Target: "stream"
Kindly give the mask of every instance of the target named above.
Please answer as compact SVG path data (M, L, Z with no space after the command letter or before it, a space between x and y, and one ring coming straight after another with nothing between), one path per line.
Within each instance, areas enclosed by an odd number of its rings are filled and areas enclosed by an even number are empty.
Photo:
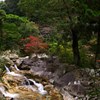
M18 68L17 65L13 65L13 66L10 67L12 68L8 68L6 65L5 68L6 70L2 78L2 83L0 83L0 91L3 97L7 100L55 100L55 97L58 100L63 100L61 94L53 87L50 88L51 83L50 85L50 83L46 83L46 85L43 84L35 81L36 80L32 79L32 74L30 78L27 78L23 73L23 71ZM30 72L25 72L28 73ZM49 84L49 89L48 87Z
M1 63L0 67L4 70L1 70L0 74L1 78L0 83L0 100L100 100L99 97L100 99L100 69L94 69L86 68L76 69L78 68L74 65L70 65L66 63L61 63L57 56L51 56L51 57L45 54L32 54L30 58L29 56L24 57L20 57L17 54L10 51L5 51L0 57L0 65Z

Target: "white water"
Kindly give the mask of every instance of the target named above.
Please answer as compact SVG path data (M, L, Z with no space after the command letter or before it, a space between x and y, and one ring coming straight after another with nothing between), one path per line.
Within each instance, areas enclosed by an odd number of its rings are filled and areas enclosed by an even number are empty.
M11 75L11 76L15 76L15 77L23 77L27 81L28 85L24 85L24 87L28 88L28 89L31 89L33 92L39 92L41 95L44 95L47 94L47 91L46 90L45 91L43 85L41 83L37 83L33 79L28 79L26 76L20 74L18 74L12 71L10 71L10 69L7 66L5 66L5 69L6 69L6 74ZM10 98L18 98L19 97L19 94L17 94L15 93L15 94L12 94L6 91L6 92L4 87L0 87L0 90L1 92L5 97L10 97ZM30 85L30 81L34 83L35 86L37 87L37 88L34 88L33 86ZM13 66L18 72L19 70L16 65ZM38 89L37 89L38 88Z
M38 91L30 85L30 82L28 78L24 76L25 80L27 81L28 85L25 85L25 87L31 89L34 93L34 91Z
M29 86L30 84L30 83L27 77L24 76L24 77L27 82Z
M14 98L18 98L19 96L20 95L15 93L13 94L10 93L4 90L6 89L4 87L0 87L0 90L2 94L6 97Z
M18 71L19 71L18 67L16 66L18 65L14 65L14 68Z
M11 71L9 69L6 65L5 67L6 71L9 72Z
M18 74L14 73L16 72L11 72L7 66L5 66L7 72L6 73L6 74L19 77L22 77L24 75Z
M35 86L36 85L38 88L38 92L43 95L47 94L47 93L46 89L45 91L43 85L39 83L37 83L32 79L28 79L33 82Z
M22 77L24 75L18 74L17 74L14 72L6 72L6 74L11 75L17 77Z

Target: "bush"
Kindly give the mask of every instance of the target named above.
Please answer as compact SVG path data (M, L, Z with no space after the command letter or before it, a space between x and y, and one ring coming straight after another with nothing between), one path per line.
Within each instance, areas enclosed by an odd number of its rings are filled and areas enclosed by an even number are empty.
M4 10L0 10L0 21L5 18L6 14ZM0 24L1 24L1 23L0 22Z
M39 31L38 26L33 22L30 22L26 23L21 23L20 27L18 29L22 36L24 38L34 34L34 35L38 35Z
M28 21L26 17L19 17L18 15L8 14L7 13L5 21L9 23L14 23L18 26L22 23L28 23L29 21L29 19Z
M94 66L94 57L89 56L89 55L88 51L87 51L82 48L83 49L80 49L81 62L81 66L80 67L86 68L90 68Z
M2 44L0 46L0 50L15 49L16 49L16 46L18 50L18 41L22 38L24 37L25 38L35 33L37 34L39 33L38 26L33 22L31 22L25 18L17 16L18 15L9 14L8 13L5 17L2 29L3 31L3 37L0 37L1 40L2 38Z
M23 51L27 54L36 53L40 53L45 51L48 47L48 45L47 44L43 42L43 40L37 37L33 36L29 36L29 37L22 39L21 40L21 45L22 43L21 50Z
M10 24L14 23L16 25L19 32L22 36L22 37L26 37L31 35L35 33L38 34L39 32L38 26L33 22L31 22L25 17L20 17L16 15L11 14L7 14L5 20L5 22Z
M3 31L5 32L3 40L3 44L1 44L5 46L4 49L11 49L15 47L16 49L19 39L21 38L21 34L19 33L18 28L16 25L17 24L11 23L4 23Z

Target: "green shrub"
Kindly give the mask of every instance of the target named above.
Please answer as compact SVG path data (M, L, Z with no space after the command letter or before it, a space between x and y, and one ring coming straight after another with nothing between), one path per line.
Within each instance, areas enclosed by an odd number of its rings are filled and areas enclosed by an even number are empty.
M7 13L5 21L9 23L15 23L16 25L20 25L22 23L28 23L30 21L26 19L28 18L24 17L19 17L18 15L8 14Z
M21 34L23 38L24 36L24 38L29 36L32 35L38 35L39 31L38 26L33 22L29 22L27 23L21 23L21 24L18 28L18 29Z
M31 22L25 18L17 16L18 15L8 14L7 14L4 21L3 27L2 31L3 29L3 37L0 37L1 40L2 38L2 44L0 46L0 50L13 49L19 48L18 47L18 42L21 38L25 37L24 38L26 37L35 34L33 35L37 35L39 32L38 26L33 22Z
M81 62L81 66L80 67L86 68L90 68L94 66L94 58L90 56L89 55L88 51L87 51L82 48L83 49L80 49Z
M72 50L70 46L72 44L68 43L65 45L68 45L64 47L63 45L58 45L58 43L56 42L52 42L54 43L50 43L49 46L49 53L52 54L58 55L61 61L62 62L73 63L73 55Z
M6 15L5 11L4 10L0 10L0 20L4 19Z
M21 35L18 30L18 26L17 28L16 24L12 23L4 23L4 25L3 29L5 33L3 41L5 42L3 42L4 44L2 45L5 45L5 49L9 49L17 46L17 43L21 37Z
M73 63L73 53L71 48L70 47L66 47L66 49L64 46L60 45L60 50L59 57L61 58L62 62Z

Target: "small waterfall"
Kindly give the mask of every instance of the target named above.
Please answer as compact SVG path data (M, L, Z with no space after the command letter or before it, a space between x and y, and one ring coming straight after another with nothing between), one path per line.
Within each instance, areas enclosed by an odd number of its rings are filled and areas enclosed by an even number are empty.
M30 89L34 92L34 91L38 91L30 85L30 82L28 78L24 76L24 77L27 82L29 84L24 86Z
M30 84L30 83L27 77L25 75L24 77L27 82L29 86Z
M37 83L32 79L28 79L34 83L34 86L35 84L38 88L39 93L43 95L47 94L47 93L46 89L45 91L43 85L39 83Z
M18 74L15 73L15 72L8 70L10 69L6 66L5 65L6 72L7 70L6 74L18 77L22 77L24 75Z
M32 90L30 91L34 93L35 92L40 94L43 95L47 94L47 92L48 91L44 90L44 86L40 83L38 83L34 80L33 79L29 79L24 75L19 73L20 71L17 66L18 65L14 65L13 68L17 70L15 71L14 69L14 71L9 69L7 66L5 66L6 72L5 74L10 76L7 77L12 77L13 76L17 78L20 78L21 76L22 81L20 82L26 82L22 84L21 86L26 88L28 90ZM20 93L17 94L16 92L14 93L9 93L9 91L6 91L5 87L4 86L0 86L0 91L5 97L14 98L20 98ZM18 86L19 88L20 86L21 85ZM33 83L32 85L30 84ZM9 78L8 79L9 81Z
M14 65L14 68L18 71L19 71L18 67L16 66L18 65Z
M10 70L6 65L5 67L6 71L9 72L10 72Z
M2 86L1 88L0 86L0 90L2 94L6 97L14 98L18 98L19 96L19 94L12 94L4 90L6 89Z
M26 86L34 92L38 91L30 85L28 86Z
M17 74L14 72L8 72L5 74L11 75L17 77L22 77L24 75L18 74Z

